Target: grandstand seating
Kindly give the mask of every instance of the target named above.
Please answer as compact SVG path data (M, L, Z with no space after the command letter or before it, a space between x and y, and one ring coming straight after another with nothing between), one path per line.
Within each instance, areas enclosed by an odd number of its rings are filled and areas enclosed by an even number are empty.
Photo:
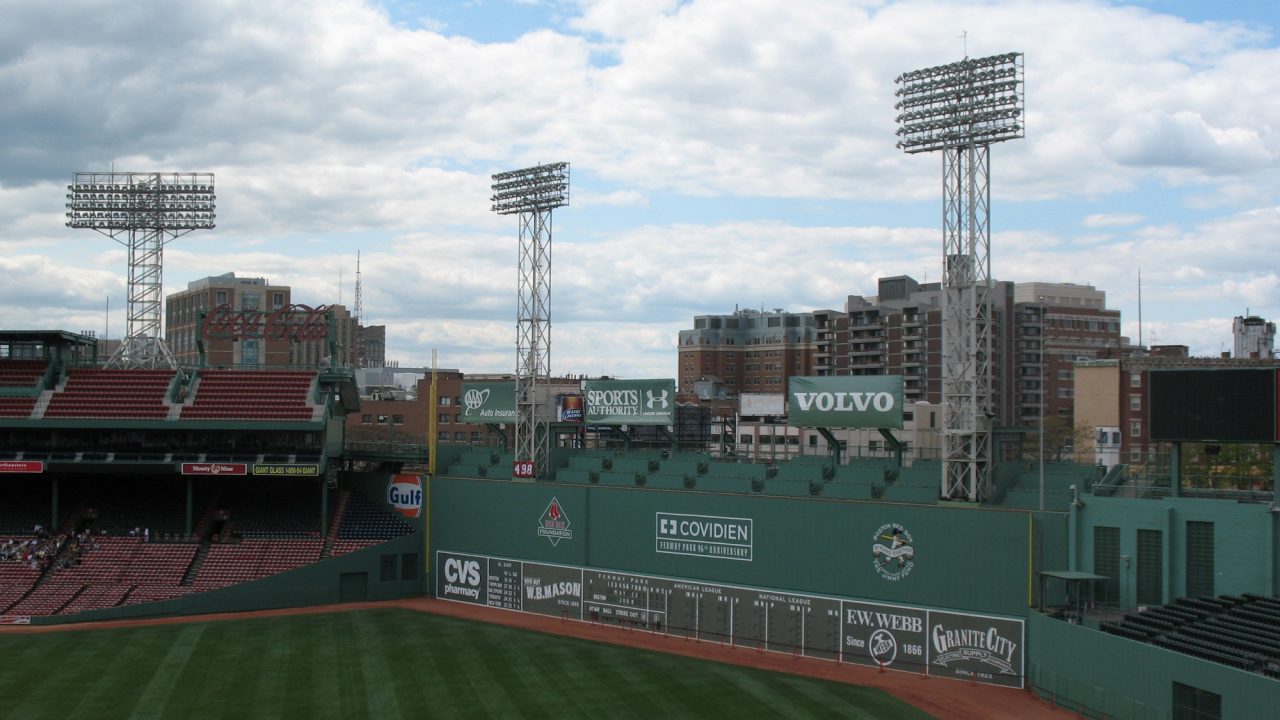
M45 418L74 417L88 417L142 419L165 419L169 412L166 396L176 373L170 370L74 368L69 370L63 388L51 394L49 404L44 413Z
M43 375L48 365L42 360L21 360L5 359L0 361L0 387L34 387L36 383Z
M1099 625L1103 631L1140 642L1145 642L1203 659L1280 679L1280 598L1247 593L1242 596L1223 596L1216 598L1182 598L1170 604L1129 613L1119 622L1104 622Z
M191 584L192 589L197 592L209 590L258 579L297 568L319 560L323 543L320 538L310 539L246 539L234 544L215 544L210 547L208 554Z
M182 408L180 419L185 420L224 420L229 419L271 421L311 421L315 414L315 406L310 402L316 377L316 372L301 371L202 370L199 375L190 403Z
M14 614L41 615L66 614L127 604L126 597L142 588L159 590L177 588L184 572L190 564L196 549L195 544L144 543L141 537L94 536L93 541L98 547L83 552L79 557L79 563L71 567L51 569L25 600L14 607ZM40 571L30 571L38 579Z
M351 493L342 517L337 538L342 541L370 541L383 542L413 532L414 528L406 519L388 511L361 493Z
M0 614L5 614L8 608L19 601L33 587L40 577L42 571L30 569L30 566L15 559L13 560L0 560ZM0 538L0 543L13 539L29 539L25 537L4 536Z
M0 417L11 418L25 418L30 416L37 402L37 398L33 397L24 398L16 397L0 397Z

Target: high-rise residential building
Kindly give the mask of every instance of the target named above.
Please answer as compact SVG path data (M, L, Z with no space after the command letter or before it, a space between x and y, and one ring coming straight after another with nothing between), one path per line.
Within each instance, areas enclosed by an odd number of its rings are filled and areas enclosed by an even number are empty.
M1028 282L1014 284L1014 301L1019 309L1019 335L1028 339L1026 347L1019 350L1024 356L1018 364L1019 399L1017 416L1020 424L1026 425L1038 422L1040 409L1039 381L1031 377L1033 372L1043 371L1044 409L1047 418L1071 419L1074 406L1074 366L1079 362L1118 357L1125 341L1120 332L1120 310L1107 309L1105 293L1088 284ZM1043 362L1031 356L1036 343L1030 341L1038 334L1042 336Z
M905 404L942 404L942 284L920 283L907 275L879 279L876 296L848 296L842 310L818 310L808 313L738 311L728 316L698 316L693 330L680 331L679 389L691 396L699 388L701 400L734 397L744 392L784 393L787 375L903 375ZM1120 355L1120 311L1106 308L1105 293L1085 284L994 282L990 291L993 413L997 427L1036 426L1042 412L1069 425L1073 409L1073 369L1076 362ZM708 393L704 389L715 386L720 393ZM807 348L811 361L802 363ZM770 338L775 345L759 345Z
M357 357L357 326L349 311L343 305L315 306L309 311L295 306L290 286L270 284L266 278L241 278L231 272L189 282L187 290L166 296L165 340L176 359L182 365L198 365L202 346L207 366L314 367L333 365L353 368Z
M1236 316L1233 321L1233 334L1234 348L1233 357L1245 359L1275 359L1276 324L1257 316Z
M711 400L720 397L733 397L745 392L785 394L788 376L812 374L816 335L814 313L793 313L778 309L763 311L738 309L731 315L695 316L693 329L679 331L677 391L683 396L693 398L698 388L705 388L700 399Z
M362 326L358 328L359 360L359 367L376 368L386 366L385 350L386 346L386 325L377 325L375 326Z

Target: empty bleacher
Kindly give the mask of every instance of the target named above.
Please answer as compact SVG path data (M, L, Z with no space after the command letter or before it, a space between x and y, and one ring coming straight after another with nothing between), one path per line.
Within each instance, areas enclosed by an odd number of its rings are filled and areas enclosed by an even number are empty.
M91 417L125 419L165 419L170 411L165 397L176 375L173 370L116 369L91 368L72 368L68 372L63 388L51 394L48 406L43 413L44 418L78 417Z
M212 545L191 585L192 591L201 592L259 579L319 561L323 544L320 538L308 539L245 539L237 543Z
M310 402L317 376L315 372L300 371L204 370L199 373L194 392L182 409L180 419L185 420L201 420L312 421L317 408Z
M414 526L404 518L388 511L361 493L353 492L346 497L336 539L331 546L331 556L337 556L376 545L406 534L413 532Z
M1241 596L1223 596L1216 598L1183 598L1167 605L1147 608L1126 614L1119 622L1102 622L1099 628L1105 632L1140 642L1145 642L1202 659L1280 679L1280 598L1245 593Z
M25 360L3 359L0 363L0 387L25 388L34 388L37 382L43 376L48 366L43 360Z

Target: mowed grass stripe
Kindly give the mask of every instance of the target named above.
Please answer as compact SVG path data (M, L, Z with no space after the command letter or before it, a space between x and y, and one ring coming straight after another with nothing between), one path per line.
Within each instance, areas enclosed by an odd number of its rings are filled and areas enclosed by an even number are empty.
M33 635L0 635L0 659L21 658L20 667L0 663L0 718L30 720L77 717L325 718L512 717L555 720L578 718L726 717L863 718L870 720L928 717L876 690L658 653L395 609L359 612Z

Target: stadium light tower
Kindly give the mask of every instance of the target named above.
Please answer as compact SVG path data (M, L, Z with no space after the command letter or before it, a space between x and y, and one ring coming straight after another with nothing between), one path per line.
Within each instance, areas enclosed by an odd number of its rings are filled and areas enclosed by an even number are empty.
M163 249L168 242L194 230L214 228L215 212L214 176L210 173L141 173L113 172L76 172L67 190L67 227L93 229L126 246L129 252L127 323L126 337L108 362L108 366L142 368L176 367L176 362L161 334Z
M941 490L944 498L977 502L989 491L992 463L992 427L994 419L990 253L990 144L1023 137L1023 55L1017 52L957 62L905 73L895 80L900 141L896 145L906 153L943 152L943 333L942 384L945 446Z
M513 477L537 479L547 477L549 452L547 417L551 347L550 278L552 230L552 210L569 204L569 163L560 162L500 173L492 176L492 211L502 215L519 214L518 287L516 366L516 421Z

